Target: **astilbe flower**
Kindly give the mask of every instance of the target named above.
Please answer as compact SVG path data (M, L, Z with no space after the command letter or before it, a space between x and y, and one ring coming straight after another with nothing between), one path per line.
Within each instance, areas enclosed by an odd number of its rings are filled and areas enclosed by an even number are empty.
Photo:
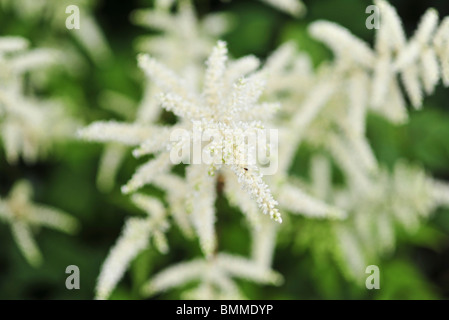
M0 198L0 220L10 225L12 234L19 248L28 262L35 267L42 263L42 255L33 237L33 229L40 227L46 227L72 234L78 229L79 225L77 220L66 213L54 208L31 202L32 192L32 186L28 181L22 180L15 183L7 198Z
M215 221L215 205L217 177L224 181L224 193L233 204L242 210L250 224L253 239L252 258L246 260L249 266L261 270L262 274L269 274L276 236L276 225L260 216L260 210L272 210L271 217L279 220L269 189L264 185L257 167L234 158L243 157L239 149L228 149L222 140L229 139L229 134L242 134L243 130L255 125L257 130L262 124L247 121L258 114L249 108L257 109L256 101L261 93L265 71L254 73L246 79L240 76L256 69L260 63L253 57L245 57L231 63L225 72L226 49L224 42L219 42L208 60L208 67L205 78L205 87L202 95L196 98L186 90L182 82L163 66L147 56L140 57L140 65L148 75L156 79L160 87L175 89L178 95L168 93L161 96L162 105L168 110L172 110L182 119L173 129L181 128L210 129L225 131L227 135L220 136L205 150L224 151L219 158L221 162L210 165L194 164L187 167L185 180L169 172L170 162L168 153L172 147L182 150L185 145L189 146L190 138L173 143L167 140L173 128L156 125L128 124L112 122L103 122L95 123L81 131L80 135L85 138L98 141L116 141L132 145L141 144L132 154L139 156L152 152L158 153L153 160L142 166L123 190L129 192L149 182L165 191L169 206L168 210L176 223L187 237L191 237L193 228L198 235L201 247L207 258L201 263L215 270L216 250L217 244L214 225ZM131 260L146 247L151 227L142 220L142 224L131 219L126 225L122 235L110 253L102 269L97 288L97 298L107 298ZM292 209L292 205L301 206L301 212L316 217L330 216L343 217L344 213L305 194L301 189L290 184L286 184L280 189L279 194L286 192L285 203ZM210 273L203 273L205 284L199 287L194 296L210 293L212 297L227 296L231 293L235 297L234 285L226 285L227 291L221 292L210 291ZM265 113L260 116L267 117L278 108L278 104L265 104L261 105ZM186 276L181 273L179 277L179 284L186 282ZM242 184L249 192L239 192ZM259 197L255 202L250 199L254 194ZM224 273L218 269L214 274ZM243 119L235 123L235 118Z
M132 198L134 204L147 213L147 217L143 218L132 217L127 220L122 233L104 263L97 282L96 297L99 299L104 299L108 297L118 281L120 280L128 265L143 249L147 248L150 237L154 240L155 246L159 252L164 253L168 252L168 245L164 234L167 230L169 226L167 219L167 213L162 203L158 200L151 197L136 193Z
M246 80L239 80L235 86L231 85L241 76L232 67L225 74L226 48L225 43L219 41L208 61L208 67L206 71L203 95L197 95L190 93L181 80L165 67L146 55L139 57L139 64L149 77L154 78L156 83L162 88L170 92L161 96L161 103L164 108L173 112L183 120L176 127L193 128L194 123L203 131L208 128L218 130L221 138L212 148L220 148L224 150L225 133L238 134L248 129L257 131L262 125L256 121L257 110L261 108L274 111L278 108L277 104L255 104L262 89L259 76ZM114 140L132 145L140 144L140 147L134 150L133 155L138 156L153 153L157 153L156 157L141 167L137 171L128 183L122 187L122 192L129 193L151 182L159 173L168 172L172 165L169 158L170 150L163 150L168 147L181 150L184 144L190 145L191 141L169 142L171 131L162 126L146 126L100 122L92 125L81 131L80 135L87 139L101 141ZM238 177L240 181L257 200L261 208L275 220L279 220L280 216L275 206L275 202L261 179L257 166L241 162L243 157L242 150L235 148L228 154L224 154L222 162L218 164L214 170L224 165L231 169ZM198 170L193 166L189 166L188 170ZM212 169L205 166L205 173Z
M311 183L312 189L321 190L315 194L338 207L342 208L348 212L348 219L341 221L327 221L325 225L327 237L321 240L315 237L311 242L323 243L318 246L312 244L305 234L309 234L311 230L303 229L304 235L298 235L300 245L311 248L318 255L326 254L331 257L337 262L348 277L362 283L365 278L365 269L368 264L375 263L382 256L394 250L396 238L396 230L401 229L409 234L415 233L425 219L429 218L436 208L440 206L449 206L449 184L431 178L419 167L400 161L395 166L391 172L384 168L375 178L369 179L369 189L362 190L350 185L346 186L336 185L332 182L329 158L322 156L312 158L311 167L312 176ZM327 248L324 253L322 248Z
M281 222L281 217L269 188L264 182L257 166L247 162L244 154L245 144L242 138L245 130L256 131L263 129L261 122L256 120L259 115L266 119L279 108L277 103L256 104L263 89L263 73L254 72L251 76L243 77L257 68L260 63L253 57L247 57L231 62L226 70L227 51L225 42L218 42L207 61L203 92L198 94L186 85L184 81L163 65L146 55L139 56L139 65L150 78L165 92L159 97L164 108L175 113L180 119L174 126L142 124L138 123L130 124L114 122L97 122L80 131L80 136L85 139L104 142L114 141L132 146L139 146L132 153L138 157L152 153L155 157L139 168L128 183L121 188L124 193L130 193L150 183L160 187L166 191L170 204L170 213L176 223L188 237L194 229L199 238L200 244L208 262L216 257L214 253L217 246L215 231L215 204L217 177L231 177L238 185L244 187L249 197L246 201L253 203L264 213L275 220ZM143 247L149 231L140 233L135 231L140 228L140 224L128 222L121 237L111 252L102 270L96 295L101 298L107 297L126 268L127 263L134 258ZM204 150L218 161L211 164L192 164L187 166L185 180L169 172L172 165L170 155L172 150L178 151L190 146L195 135L174 142L170 140L170 136L175 129L199 130L200 134L211 129L216 135L212 143ZM258 247L258 256L270 256L273 243L267 243L268 250ZM269 268L268 259L262 257L263 270ZM263 114L256 111L263 110Z
M212 40L229 27L223 14L207 15L201 22L196 18L190 1L180 1L175 14L171 14L167 11L172 5L171 1L166 2L156 3L154 10L137 10L132 17L135 23L161 30L162 36L153 36L142 39L139 43L138 49L149 52L163 62L189 78L184 83L196 84L200 63L210 49ZM186 236L190 238L193 234L192 227L196 228L198 233L203 235L202 244L206 252L212 252L216 245L215 233L213 228L215 213L213 209L215 195L213 191L215 180L207 176L204 167L189 171L188 184L173 174L165 174L155 178L153 183L165 191L173 218ZM270 223L262 222L257 204L253 202L248 194L239 192L239 182L232 170L222 169L221 174L225 181L225 193L229 200L245 214L252 229L254 252L254 261L266 268L270 268L276 237L276 227ZM311 215L315 217L332 216L343 217L343 213L305 194L297 187L287 185L277 193L282 194L288 190L287 196L282 198L289 207L296 206L294 212ZM143 125L154 124L161 110L155 97L160 89L150 82L145 87L144 95L137 112L136 120ZM102 158L102 165L99 177L103 183L99 186L105 186L104 181L109 182L108 187L102 189L110 189L111 181L126 150L123 146L113 143L108 146ZM237 79L237 75L256 69L259 63L255 57L249 56L233 62L230 79ZM115 273L115 281L104 280L99 282L98 288L110 288L102 295L97 289L97 297L106 298L121 276L120 272ZM127 110L131 104L121 96L113 94L124 105L120 107L116 100L108 99L107 105L116 105L118 110ZM119 270L124 270L128 261L126 258ZM186 205L193 219L186 216ZM108 259L113 259L115 248L110 254ZM105 264L102 270L113 270ZM303 196L298 199L296 192ZM120 240L115 247L119 247Z
M26 50L29 45L28 41L20 37L0 37L0 135L6 155L6 160L12 165L16 163L20 156L26 163L31 163L46 155L55 142L68 138L75 130L75 121L65 114L61 104L56 100L48 100L38 99L27 92L32 92L37 85L30 76L25 89L25 75L38 69L43 69L62 61L59 52L49 49L40 49ZM66 213L54 208L37 204L31 202L32 191L29 183L23 180L16 183L11 190L8 198L0 199L0 220L10 224L13 236L19 248L28 262L35 267L42 262L42 256L33 237L33 229L44 226L68 233L74 233L78 227L78 222Z
M368 45L355 37L347 30L331 22L321 21L313 23L309 29L312 36L328 45L334 53L334 60L329 63L324 63L315 71L311 70L310 62L300 54L295 53L288 43L272 55L273 62L269 72L271 82L277 83L269 94L269 98L281 96L280 100L286 108L278 123L281 128L280 137L286 147L280 146L279 159L280 171L288 169L298 146L303 142L325 149L332 155L347 177L349 182L363 188L367 186L362 176L366 174L376 175L378 164L365 133L367 113L370 109L395 122L403 122L407 119L406 102L401 93L396 75L400 75L411 102L416 107L421 106L422 89L420 83L424 84L426 92L430 94L437 83L441 74L444 80L444 65L447 60L442 50L448 34L445 19L437 30L438 15L434 9L429 9L423 17L417 31L408 43L395 9L384 1L378 1L382 19L381 29L377 30L375 49L370 49ZM419 65L419 72L409 71ZM303 71L299 72L297 66L303 66ZM301 84L300 88L293 84L297 83ZM285 77L291 81L284 82ZM299 106L294 110L293 105Z
M366 134L366 119L371 109L396 123L403 123L407 118L406 101L398 84L401 79L407 97L415 108L421 107L423 92L430 95L441 78L447 83L447 18L438 27L436 11L428 10L413 37L407 41L396 11L385 1L377 1L382 17L382 26L377 32L374 50L347 30L333 23L321 21L312 24L310 31L312 36L328 45L334 53L334 59L314 69L307 54L297 52L291 43L284 44L269 57L261 70L257 58L250 56L227 62L226 43L218 42L208 60L204 78L200 77L195 61L206 46L198 45L199 51L186 50L192 57L191 62L177 58L166 60L176 73L148 55L139 55L139 65L153 84L142 103L149 110L157 110L158 105L175 114L179 120L173 125L156 124L156 116L147 122L123 123L111 121L94 123L80 132L81 137L93 141L118 143L134 147L133 156L140 157L152 154L153 158L139 168L128 183L121 188L124 193L132 193L146 184L152 184L165 191L168 206L155 205L151 210L164 213L164 221L170 224L172 219L187 238L196 234L205 257L173 266L161 271L150 280L142 291L147 296L195 280L201 283L186 297L203 298L230 298L241 297L230 276L242 276L263 283L273 283L271 267L278 226L267 218L281 221L278 206L285 213L301 214L309 218L332 218L311 224L307 219L298 235L299 242L320 254L325 253L335 259L350 278L359 280L366 263L377 259L394 248L396 228L403 228L412 233L437 206L449 204L448 185L427 176L421 169L398 162L392 173L378 163ZM142 220L131 218L104 265L97 288L97 298L107 298L130 262L146 246L155 229ZM219 253L215 231L217 183L224 183L222 191L232 205L240 209L249 223L252 237L252 251L250 259ZM271 154L271 161L278 161L277 175L262 177L260 167L245 158L244 132L260 133L263 128L279 128L279 152ZM189 164L184 178L173 173L170 155L184 153L207 132L215 132L214 140L202 151L214 161L210 164ZM189 2L182 2L175 18L167 13L153 23L173 36L160 48L163 52L190 37L166 23L176 18L198 34ZM290 171L296 152L305 142L314 148L309 180L291 176ZM336 186L332 180L331 162L343 173L343 183ZM168 10L174 1L157 1L156 10ZM172 133L186 131L193 133L173 141ZM257 101L281 101L284 108L278 114L278 104ZM247 270L252 268L263 278L248 276ZM153 16L156 11L140 15L141 20ZM234 273L228 270L239 266L244 266ZM307 230L310 225L318 226L315 231ZM224 258L230 265L221 263ZM267 145L259 146L268 151ZM240 192L242 186L247 192Z
M377 32L375 48L371 50L368 45L356 38L347 30L333 23L321 21L312 24L309 30L313 36L327 44L334 53L334 60L322 64L314 71L307 56L297 52L292 44L286 43L270 56L265 67L270 75L265 98L280 100L284 107L275 122L280 129L279 170L272 188L283 210L292 213L299 211L307 212L308 205L302 201L301 193L311 194L315 203L317 198L321 199L321 208L331 208L342 217L348 216L347 221L329 220L321 223L304 221L306 226L298 236L301 244L320 255L324 252L336 259L350 278L360 280L367 262L375 260L394 248L395 228L402 227L412 233L438 205L446 205L449 199L446 184L434 181L417 168L398 163L393 173L389 173L378 163L366 134L366 120L369 109L397 123L403 123L407 118L406 101L399 87L397 75L402 81L411 104L418 108L422 105L422 91L431 95L441 76L445 85L445 66L448 56L444 49L448 34L446 17L438 28L438 15L434 9L429 9L424 15L413 37L407 42L399 19L394 9L384 1L378 1L378 5L381 10L382 26ZM310 169L312 183L289 176L288 172L298 148L305 143L314 147L313 164ZM345 185L333 188L329 161L333 162L344 175ZM298 190L291 189L290 184L301 186ZM277 193L277 188L284 186L284 191ZM333 236L321 239L324 234ZM323 230L323 234L317 232L317 228ZM308 225L316 229L308 229Z
M28 41L19 37L0 37L0 62L1 68L0 75L1 79L0 94L0 132L8 162L15 163L21 155L26 162L35 162L40 156L44 156L55 142L67 138L75 130L76 122L65 113L60 102L54 99L50 100L38 99L32 95L25 93L24 83L26 74L37 69L44 68L61 61L58 52L50 49L39 49L27 50ZM34 82L28 82L28 91L33 88ZM53 130L48 130L49 126Z
M335 60L332 68L340 73L339 79L348 79L350 92L359 96L355 101L360 101L364 95L370 97L361 105L366 111L368 107L392 120L397 122L404 121L407 116L405 112L405 101L399 87L398 76L402 80L407 96L414 107L419 109L422 105L423 91L427 94L431 94L442 76L444 85L448 86L447 50L445 50L449 33L447 16L438 27L438 12L431 7L422 17L418 27L411 39L407 41L401 22L394 8L385 1L380 0L376 2L380 10L381 22L380 28L376 32L375 45L372 50L366 43L352 35L348 30L331 22L323 21L314 22L310 27L310 32L312 36L326 44L334 52ZM360 89L351 88L351 83ZM368 81L362 79L367 77Z
M284 96L280 100L285 107L283 117L279 119L279 126L283 128L279 134L286 148L280 148L279 157L280 171L288 169L295 153L296 147L305 142L330 152L350 182L362 188L366 187L361 170L375 176L379 166L366 136L366 120L369 109L396 123L403 123L407 118L406 101L400 89L398 75L402 81L411 104L418 108L422 105L422 82L426 93L431 94L442 75L444 84L446 56L443 49L448 34L446 18L437 29L438 15L434 9L429 9L423 17L413 37L407 42L401 23L394 8L384 1L377 1L382 19L381 29L376 30L376 41L374 49L355 37L346 29L331 22L323 21L313 22L309 29L312 36L326 44L334 54L334 60L321 64L315 72L303 54L298 54L287 43L272 55L273 62L270 71L270 79L274 86L268 97ZM302 66L304 71L298 72L298 66ZM361 165L354 166L355 161ZM293 85L297 82L300 86Z
M275 206L275 202L266 186L261 179L259 171L256 166L246 162L243 146L240 141L245 130L257 131L263 126L257 120L257 116L268 116L278 108L278 104L256 104L264 85L257 74L252 78L236 80L241 74L235 74L236 70L231 67L226 74L225 65L227 51L225 43L219 42L210 56L204 80L204 87L202 95L198 96L191 95L183 88L181 83L170 83L172 79L166 79L167 73L153 60L147 56L140 56L140 64L149 77L154 77L161 87L165 87L174 91L161 96L162 106L180 117L188 119L202 132L210 129L218 134L217 139L212 142L208 150L211 154L223 150L222 158L218 164L213 164L210 168L200 169L193 168L190 170L212 170L212 176L214 171L224 165L233 171L247 191L255 197L260 207L274 219L280 221L280 216ZM137 173L124 189L126 192L142 185L149 176ZM151 145L143 145L134 153L140 155L152 152ZM182 149L185 142L190 145L191 141L181 141L181 143L170 143L172 147ZM232 138L238 142L229 149L226 140ZM269 111L259 115L259 110Z

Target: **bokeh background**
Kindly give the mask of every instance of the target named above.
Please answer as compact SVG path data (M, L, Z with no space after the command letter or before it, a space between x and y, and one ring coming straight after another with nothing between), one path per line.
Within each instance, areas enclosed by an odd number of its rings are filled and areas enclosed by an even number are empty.
M83 227L77 235L71 236L47 229L41 229L36 238L44 257L44 263L38 269L28 265L13 241L7 224L0 224L0 299L92 299L97 276L109 250L117 238L126 216L142 214L120 192L120 185L124 184L141 161L135 159L129 154L117 177L117 185L109 194L98 191L95 181L103 145L73 140L56 146L48 158L33 165L22 164L10 165L5 161L3 149L0 154L0 195L4 197L15 181L25 178L31 181L35 189L34 201L63 209L79 219ZM394 253L381 260L381 289L369 291L346 279L330 260L314 258L309 249L299 245L297 239L302 230L314 228L325 230L326 221L310 221L296 216L279 235L273 267L284 275L285 283L279 287L255 285L244 281L238 283L249 298L257 299L449 299L449 210L440 209L414 235L401 235ZM0 35L19 35L30 39L33 46L69 45L83 56L84 70L74 77L61 68L52 69L44 89L37 95L62 97L71 113L86 124L101 119L122 119L99 104L99 98L104 90L113 90L128 96L137 103L142 95L142 76L137 68L135 42L138 36L149 34L148 30L133 25L128 18L134 9L147 7L152 2L143 0L123 1L102 0L95 6L94 13L112 49L112 59L99 65L93 62L62 24L59 30L40 17L25 19L16 13L0 9ZM326 19L341 24L369 43L373 42L373 31L365 28L365 8L372 2L361 0L304 0L308 10L305 17L297 19L253 0L211 1L195 1L199 14L217 10L230 12L235 16L233 29L224 38L229 44L230 53L236 58L251 53L263 58L286 40L294 40L301 50L309 52L315 65L332 56L326 48L307 35L307 24L318 19ZM422 165L429 173L440 179L449 181L449 91L439 86L435 94L425 99L423 111L410 110L410 123L398 127L372 115L368 122L368 135L376 155L381 163L391 165L400 157ZM153 273L172 263L197 256L201 253L196 242L186 242L175 227L168 234L171 250L167 255L161 255L149 249L139 255L114 292L111 299L139 299L139 287ZM230 207L225 198L218 198L218 221L217 225L221 248L225 251L246 255L248 251L249 234L240 213ZM416 27L420 17L429 6L437 8L441 17L449 15L449 1L391 0L410 35ZM65 288L66 266L76 264L81 271L81 289L69 291ZM307 175L305 161L308 151L306 146L299 149L292 171L297 176ZM155 298L166 299L178 299L179 291L173 290ZM147 187L144 191L157 195L158 191ZM62 22L67 15L61 10Z

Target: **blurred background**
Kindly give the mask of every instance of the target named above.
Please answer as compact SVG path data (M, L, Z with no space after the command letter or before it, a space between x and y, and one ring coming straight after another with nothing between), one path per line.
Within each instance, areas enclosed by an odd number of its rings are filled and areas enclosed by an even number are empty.
M0 299L92 299L97 276L110 248L115 242L127 216L140 213L120 191L120 186L125 183L142 160L135 160L129 152L118 174L116 187L108 193L100 192L95 184L100 156L105 146L75 140L56 145L49 157L32 165L21 163L9 165L0 151L0 196L5 196L15 181L25 178L32 182L35 192L34 198L36 202L60 208L78 218L83 226L75 237L47 229L41 229L36 238L44 257L44 263L38 268L31 267L25 260L12 239L8 225L0 223ZM318 261L307 248L298 244L297 235L305 228L320 228L326 221L311 221L296 217L279 233L273 268L284 275L286 281L280 287L262 286L243 281L239 282L242 291L251 299L449 299L449 210L440 209L415 234L400 236L395 252L381 260L381 290L367 290L349 281L328 261ZM142 93L143 78L137 67L135 44L137 37L151 33L131 23L129 18L132 10L148 7L153 2L144 0L122 1L98 1L92 11L112 50L111 59L96 64L77 40L63 25L67 14L61 10L61 27L56 27L41 15L31 18L11 9L0 8L0 35L18 35L30 39L31 47L46 46L62 46L75 52L82 62L83 70L74 75L61 68L53 68L42 89L36 95L59 97L65 101L70 113L87 124L100 119L124 119L98 103L103 90L112 90L127 96L137 105ZM319 19L326 19L342 25L367 42L373 43L373 31L365 28L365 8L373 2L358 0L304 0L308 13L302 18L294 18L260 2L251 0L214 1L198 0L195 4L200 16L211 11L225 11L234 14L234 27L224 37L234 58L252 53L263 58L288 39L295 41L300 49L309 52L315 65L331 57L330 51L307 35L307 24ZM370 116L368 123L368 136L379 161L388 165L401 157L422 165L432 176L449 181L449 91L439 86L435 94L425 99L423 111L410 110L410 122L402 126L394 126L381 118ZM114 292L111 299L139 299L138 288L151 274L172 263L199 255L200 251L196 242L187 243L176 228L171 228L168 234L171 249L167 255L161 255L149 249L139 255ZM250 237L241 214L230 206L224 198L218 198L218 233L222 250L239 254L248 254ZM435 7L442 17L449 15L449 3L445 1L391 0L390 2L397 10L409 35L415 30L421 16L428 7ZM66 290L65 284L67 265L78 265L81 275L81 290ZM291 173L303 176L307 167L303 162L308 152L306 147L300 149ZM179 291L173 290L155 298L166 299L178 299ZM147 187L144 191L157 195L158 191ZM74 0L68 4L78 4Z

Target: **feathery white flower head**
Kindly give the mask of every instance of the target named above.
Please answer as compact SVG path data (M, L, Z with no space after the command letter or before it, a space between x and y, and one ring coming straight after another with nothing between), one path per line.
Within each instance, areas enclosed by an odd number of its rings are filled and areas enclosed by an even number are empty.
M447 40L448 23L444 20L438 27L438 13L432 8L426 11L422 17L417 29L411 39L407 40L402 24L394 8L384 0L378 0L375 4L379 7L382 19L380 28L376 32L376 42L373 50L366 43L358 39L344 28L331 22L319 21L312 24L309 30L312 36L328 45L335 55L335 65L339 71L344 73L363 72L369 75L370 83L369 90L365 87L362 92L370 92L371 100L366 102L374 110L397 122L402 121L406 118L404 100L398 86L399 76L405 88L406 94L414 108L421 108L424 93L432 94L441 77L445 86L447 77L445 66L449 56L444 44Z
M51 207L33 203L30 198L32 197L32 185L28 182L23 180L16 183L11 190L7 198L0 198L0 220L5 222L10 225L13 236L19 248L28 262L35 267L42 262L42 256L33 237L32 227L46 227L68 233L73 233L79 228L77 220L66 213Z
M159 252L164 253L168 252L168 246L165 233L169 227L167 219L167 213L163 205L156 199L151 197L135 193L132 198L135 205L147 213L147 218L140 218L134 217L127 220L122 232L116 243L110 251L108 256L103 264L97 283L96 294L96 299L107 299L110 295L118 282L122 277L131 261L142 251L148 247L150 238L152 238L155 246Z

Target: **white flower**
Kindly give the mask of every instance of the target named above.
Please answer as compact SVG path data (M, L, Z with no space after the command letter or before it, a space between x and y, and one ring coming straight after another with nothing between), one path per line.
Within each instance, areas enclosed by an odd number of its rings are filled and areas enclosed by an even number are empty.
M217 164L218 167L222 165L228 166L237 176L240 182L247 192L253 196L262 211L277 221L281 221L279 212L276 207L277 202L273 198L268 187L263 181L257 167L249 164L245 157L244 151L243 132L260 130L261 124L257 121L261 111L272 112L278 108L277 104L257 104L263 88L263 74L256 74L243 79L244 74L238 74L232 66L239 62L232 63L228 73L226 68L227 54L226 44L220 40L207 61L207 67L204 78L204 88L201 94L192 91L185 85L186 81L178 77L170 70L155 60L146 55L139 56L139 64L149 78L153 80L159 86L162 91L167 91L161 97L162 106L166 109L173 112L181 118L180 128L192 128L199 125L202 131L211 130L219 135L217 141L213 143L210 150L223 150L222 162ZM133 125L112 122L106 123L95 123L81 131L80 135L87 139L99 141L117 141L131 145L140 144L139 148L134 152L134 156L142 156L148 153L156 153L155 158L139 168L128 183L121 189L126 193L132 192L146 184L151 183L158 175L169 171L171 165L169 155L172 148L182 149L184 145L188 146L192 143L190 139L175 143L169 141L170 133L166 128L146 125L133 124ZM251 67L258 67L245 57L245 64L251 64ZM232 145L229 150L229 138L237 143ZM254 71L249 68L244 68L245 72Z
M155 35L140 37L137 43L137 51L148 53L155 57L178 72L182 72L192 66L195 67L199 66L208 55L214 44L216 37L225 33L230 27L230 17L223 13L209 14L202 19L197 18L194 8L190 0L182 0L176 4L174 13L169 10L173 3L157 4L154 9L140 9L133 12L131 19L135 24L158 31L162 35Z
M47 67L55 62L59 63L61 57L56 51L48 49L42 49L26 50L28 43L25 39L16 37L0 37L0 79L2 79L2 85L0 89L0 131L8 162L13 163L21 157L27 162L34 162L41 156L45 156L49 149L54 143L67 137L73 133L76 123L64 113L60 102L55 100L44 100L25 94L25 75L35 69ZM32 81L31 88L35 85ZM48 130L49 126L53 130Z
M348 212L348 220L332 222L332 233L326 241L330 242L337 241L337 248L328 253L336 258L351 279L359 281L366 279L365 268L369 263L378 259L384 254L394 250L398 227L408 233L414 233L418 228L432 213L439 206L447 206L449 202L449 194L447 185L428 176L418 167L410 165L404 162L398 162L392 173L382 169L378 175L369 179L369 189L362 190L356 185L340 188L334 187L329 194L330 202Z
M19 248L29 263L34 266L39 265L42 261L42 256L33 237L32 227L46 227L68 233L74 233L78 228L78 221L66 213L51 207L33 203L30 199L32 196L32 186L26 181L23 180L16 183L10 192L7 198L0 199L0 219L10 225L13 236Z
M148 296L195 281L200 283L182 296L189 298L242 298L232 277L240 277L261 283L277 283L280 278L271 268L279 225L270 220L283 221L278 208L287 213L305 216L299 237L321 260L326 252L338 262L349 278L360 280L365 275L363 267L395 248L397 227L413 232L439 206L449 204L449 189L446 184L429 177L420 169L399 162L391 173L378 162L366 133L366 120L371 110L398 124L407 119L407 101L419 109L425 94L432 94L441 77L446 86L449 82L449 19L438 25L438 14L432 9L426 12L412 37L408 40L396 11L386 1L377 1L382 17L382 26L376 33L374 48L332 22L320 21L311 24L310 33L332 50L335 58L314 69L308 55L296 51L292 43L285 43L269 57L260 71L260 60L251 55L235 60L229 58L226 43L220 41L212 48L216 36L225 30L223 21L216 17L197 19L190 1L181 1L173 8L175 0L158 0L154 10L138 11L132 16L136 23L161 31L162 35L147 38L140 43L149 54L138 55L138 63L147 78L143 98L136 115L122 112L126 119L135 122L98 121L80 131L80 136L87 140L110 143L103 161L105 169L103 177L111 176L128 145L135 157L152 157L139 167L121 191L132 194L149 183L163 190L168 209L140 194L134 194L133 201L153 215L147 218L128 219L122 234L105 262L97 287L97 298L107 298L133 259L149 245L150 237L161 253L169 249L164 232L172 221L189 238L196 234L204 257L168 267L152 277L142 290ZM220 242L215 229L218 223L215 203L223 192L232 206L241 210L250 227L252 245L250 259L220 253ZM253 147L244 141L247 133L258 134L266 128L279 128L280 143L278 157L278 175L263 178L260 166L247 152ZM213 131L213 139L201 152L212 159L213 163L187 163L184 174L178 174L170 155L183 153L182 161L193 159L183 151L194 149L199 136ZM292 177L289 171L303 142L313 147L308 178ZM176 124L162 125L157 122L161 108L176 115ZM297 14L299 1L266 1ZM336 184L332 170L335 165L343 180ZM172 132L190 132L176 141L172 141ZM211 48L204 74L200 70ZM284 108L279 112L279 104L264 101L281 101ZM21 43L10 43L11 51ZM130 104L126 100L119 99L124 107ZM319 222L311 222L308 218L319 218ZM268 151L268 145L256 146ZM210 21L219 22L216 29Z
M401 79L408 97L415 108L421 108L423 97L423 88L426 94L432 94L441 76L439 69L443 69L443 81L446 76L445 71L445 66L448 56L447 50L443 49L446 38L447 23L443 22L438 28L438 14L434 9L430 9L424 14L418 27L412 38L407 41L401 22L394 8L383 0L376 1L382 17L381 27L377 30L375 48L371 49L366 43L356 38L346 29L331 22L319 21L312 24L310 28L311 35L329 46L336 58L335 67L339 72L348 73L363 71L370 75L371 85L371 101L368 102L370 107L396 121L402 121L405 117L404 113L403 98L398 98L399 92L397 82L397 75Z
M147 213L148 217L142 218L133 217L127 220L122 232L116 243L110 251L108 256L103 264L98 280L96 290L96 299L107 299L126 270L130 262L143 250L148 247L150 238L153 238L155 246L159 252L164 253L168 252L168 246L165 234L169 226L166 210L158 200L141 194L133 194L133 200L134 204Z

